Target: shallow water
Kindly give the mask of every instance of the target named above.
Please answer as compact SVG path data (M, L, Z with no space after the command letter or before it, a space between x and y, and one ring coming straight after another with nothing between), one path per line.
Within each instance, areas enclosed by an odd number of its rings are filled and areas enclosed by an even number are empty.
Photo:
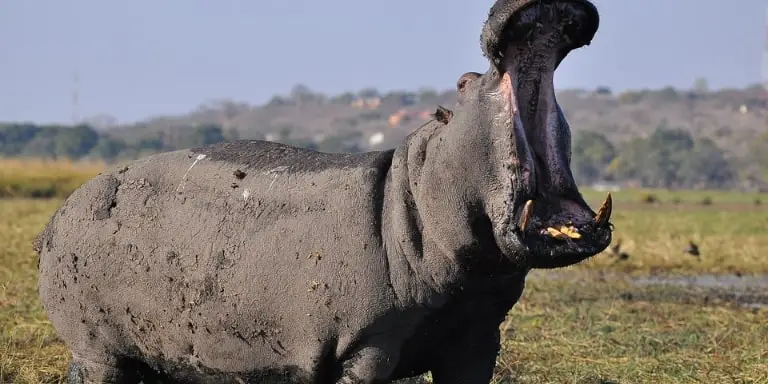
M572 270L558 271L537 270L530 272L529 279L550 279L583 284L587 283L598 284L619 284L628 288L621 296L625 300L667 301L708 304L719 303L727 303L755 309L768 308L768 275L750 275L746 276L703 274L690 276L672 275L655 275L639 277L613 272L597 272Z
M639 285L662 285L667 284L671 285L706 288L722 288L737 289L741 290L745 289L762 288L768 289L768 275L747 276L727 275L697 275L695 276L653 276L637 278L631 278L632 282Z

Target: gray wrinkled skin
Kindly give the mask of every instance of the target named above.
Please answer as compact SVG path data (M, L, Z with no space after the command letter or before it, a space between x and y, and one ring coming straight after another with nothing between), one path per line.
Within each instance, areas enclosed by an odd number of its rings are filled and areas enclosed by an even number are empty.
M509 26L490 16L488 24L498 40L490 43L484 30L483 47L494 47L503 59L493 60L486 74L469 72L458 80L459 101L452 113L438 111L436 119L419 128L394 150L356 154L325 154L262 141L243 140L149 156L98 176L70 195L34 243L40 255L40 297L49 318L73 354L68 383L135 383L139 380L188 383L383 383L432 371L435 383L489 383L500 344L499 325L522 293L526 273L532 268L550 268L571 265L602 251L610 241L610 228L594 224L595 213L583 202L570 173L570 130L553 96L552 77L559 60L580 44L563 43L574 37L589 40L596 29L582 1L552 3L529 0L495 4L496 14L510 20ZM584 234L580 241L556 240L540 234L543 227L571 222ZM537 201L530 225L519 227L520 211L528 198ZM514 34L531 26L533 20L543 25L522 38ZM578 28L565 19L589 24Z

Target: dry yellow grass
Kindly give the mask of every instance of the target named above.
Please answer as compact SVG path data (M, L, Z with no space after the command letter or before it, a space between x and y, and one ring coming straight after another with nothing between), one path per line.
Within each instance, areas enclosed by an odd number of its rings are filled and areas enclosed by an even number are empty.
M630 301L620 299L620 294L630 288L614 283L597 281L586 274L581 283L567 283L531 278L522 301L513 309L505 328L503 351L498 360L496 383L511 383L514 377L523 383L646 383L729 382L768 383L768 339L768 312L697 302L676 302L660 294L656 298ZM697 192L635 191L615 192L613 222L616 226L615 237L630 258L621 260L607 252L568 270L576 273L610 270L635 274L664 273L692 274L705 273L768 273L768 204L755 205L761 195L711 191ZM47 321L37 298L37 260L30 243L62 200L57 199L0 199L0 379L0 383L61 383L70 354ZM0 197L63 197L103 170L106 163L0 159ZM585 196L594 208L599 206L604 193L585 190ZM700 246L700 258L682 252L690 239ZM642 204L649 193L657 196L662 204ZM700 204L707 197L713 204Z
M513 309L504 329L503 351L498 359L496 383L546 383L650 383L729 382L768 383L768 312L717 304L700 295L660 290L644 295L640 294L642 289L585 275L569 281L545 280L535 272L529 280L522 301ZM587 273L596 269L648 271L652 268L677 271L720 272L731 266L748 271L766 271L765 263L760 263L760 251L768 244L764 212L719 212L709 208L703 210L683 210L679 212L627 210L616 209L617 237L622 238L632 256L623 265L602 254L587 264L567 269L573 273ZM37 260L30 243L62 200L0 199L0 290L0 383L61 383L70 355L46 319L37 298ZM692 236L702 244L702 262L681 253L679 243ZM634 292L635 300L621 299L626 291Z
M31 249L31 241L61 201L57 200L0 200L0 282L0 383L55 383L60 381L69 359L69 352L56 336L54 331L43 312L37 296L37 257Z
M82 162L75 162L67 160L19 159L6 159L0 158L0 198L39 197L66 197L84 182L101 172L106 167L105 163L96 161Z

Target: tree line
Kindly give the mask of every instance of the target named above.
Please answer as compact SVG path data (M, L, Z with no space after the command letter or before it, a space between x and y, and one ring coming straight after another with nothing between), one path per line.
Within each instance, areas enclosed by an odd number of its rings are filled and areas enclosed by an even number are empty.
M631 182L638 186L657 188L708 188L727 189L737 187L741 181L734 162L728 159L723 151L709 138L694 138L688 131L660 126L650 136L635 138L619 146L615 146L601 133L590 131L583 131L574 135L572 147L572 167L576 180L583 184L589 184L599 181Z
M217 124L201 124L189 127L177 127L163 131L153 131L132 139L116 137L85 124L73 126L61 125L46 125L5 123L0 125L0 157L26 157L60 159L96 159L111 162L136 158L151 154L207 145L240 138L240 134L234 130L226 130ZM329 135L318 141L292 137L289 129L283 129L273 141L325 152L341 152L356 153L364 150L360 144L360 133L350 133ZM264 133L256 133L246 137L250 139L265 139Z
M572 167L575 177L580 184L590 184L600 181L627 183L645 187L676 188L708 188L729 189L738 187L744 183L764 180L766 175L740 172L743 163L756 164L762 173L768 170L768 132L754 142L750 151L740 158L730 157L711 140L706 138L695 138L685 130L661 126L646 137L638 137L617 145L600 132L582 129L573 135L572 150ZM86 125L68 126L61 125L1 124L0 129L0 157L22 157L80 159L101 159L110 162L141 157L150 154L206 145L239 138L238 133L215 124L202 124L197 126L148 134L131 141L115 137ZM327 136L321 141L290 138L290 132L285 132L271 140L324 152L360 152L366 150L360 139L362 134L343 134ZM265 139L256 135L247 138Z

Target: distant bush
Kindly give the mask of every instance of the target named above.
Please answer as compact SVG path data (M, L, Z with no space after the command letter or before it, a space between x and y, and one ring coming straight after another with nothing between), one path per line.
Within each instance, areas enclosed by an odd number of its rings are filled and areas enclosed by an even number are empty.
M623 91L619 96L619 101L623 104L635 104L639 102L644 98L645 92L631 91Z
M641 201L644 203L649 204L653 204L660 203L660 201L658 197L657 196L653 194L648 193L641 196Z
M713 201L711 197L707 196L705 196L700 202L701 205L712 205L713 203Z

